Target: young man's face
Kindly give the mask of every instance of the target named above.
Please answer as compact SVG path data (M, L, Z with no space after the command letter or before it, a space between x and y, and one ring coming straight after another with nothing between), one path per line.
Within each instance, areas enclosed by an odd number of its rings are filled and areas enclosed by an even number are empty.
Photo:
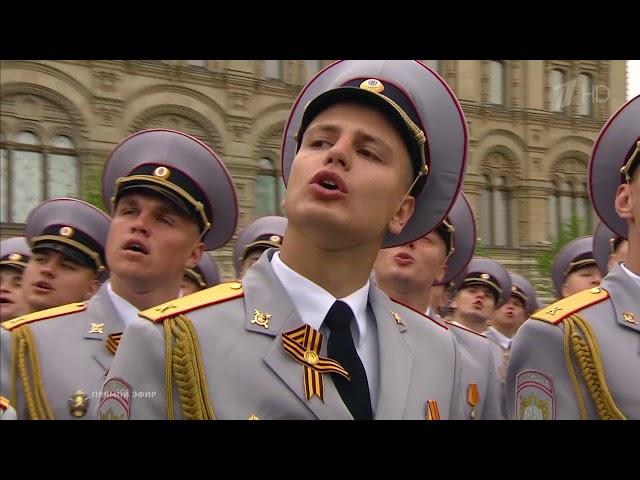
M20 269L4 266L0 268L0 321L10 320L19 314L18 312L23 306L23 301L21 289L23 272Z
M640 166L635 168L632 178L628 183L624 183L619 186L615 200L616 211L619 216L627 221L629 226L628 239L632 246L631 252L627 254L627 260L632 268L638 269L639 260L637 257L638 252L633 250L634 246L638 244L640 236ZM630 258L635 253L636 258Z
M30 311L34 312L70 303L88 300L96 292L100 285L93 270L77 263L56 250L48 249L39 249L34 252L24 271L23 282L23 291L24 299Z
M471 285L458 291L452 303L452 308L456 309L456 315L460 315L466 318L474 318L478 321L485 321L492 317L495 310L496 301L493 292L489 287L482 285Z
M304 134L300 148L293 163L283 206L291 223L319 247L328 250L341 250L365 244L379 244L387 230L397 234L401 232L413 212L414 198L408 197L400 203L412 183L413 175L408 151L400 135L386 118L376 110L356 104L337 104L320 113L311 123Z
M194 293L203 289L199 285L194 279L189 276L185 274L181 283L180 288L183 297L184 296Z
M525 307L521 298L512 295L506 304L496 310L492 318L492 322L503 330L515 332L524 322L526 319Z
M259 259L262 254L267 248L261 249L255 249L251 250L247 256L242 260L240 277L243 278L246 273Z
M424 291L430 287L436 279L441 280L447 268L443 264L446 257L446 246L442 238L435 232L431 232L426 236L408 244L397 247L380 250L374 268L376 278L384 290L387 286L399 293L412 293L418 291Z
M118 201L108 234L106 249L106 256L112 277L135 279L137 288L144 292L171 281L179 283L183 277L184 269L194 267L202 256L203 245L200 241L198 227L193 219L180 211L168 200L161 195L138 190L125 195Z
M564 298L579 292L583 290L595 287L599 285L602 279L601 273L599 269L595 264L578 270L567 275L565 282L562 288L562 294Z

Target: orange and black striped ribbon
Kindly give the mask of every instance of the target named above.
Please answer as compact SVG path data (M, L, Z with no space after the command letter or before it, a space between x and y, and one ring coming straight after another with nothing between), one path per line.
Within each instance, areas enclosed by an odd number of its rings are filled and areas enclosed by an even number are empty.
M116 352L120 341L122 336L122 332L118 333L116 333L108 335L107 341L106 343L106 347L109 351L110 352L115 355Z
M480 397L477 385L476 383L469 383L468 387L467 396L467 402L471 407L475 407L479 404L480 400Z
M437 402L436 400L428 400L427 402L427 406L426 419L429 420L441 420L440 415L438 407Z
M349 373L337 361L327 358L320 357L319 354L322 342L322 335L317 331L313 329L307 325L282 334L284 350L303 366L305 394L307 401L315 394L323 401L323 385L322 374L327 373L337 373L349 379L350 379Z

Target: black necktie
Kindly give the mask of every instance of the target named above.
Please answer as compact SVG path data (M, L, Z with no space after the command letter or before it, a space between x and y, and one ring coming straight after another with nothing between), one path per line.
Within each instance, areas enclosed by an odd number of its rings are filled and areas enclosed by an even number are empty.
M356 350L351 332L350 325L355 316L350 307L342 301L335 301L324 320L330 331L327 347L328 356L341 364L350 374L350 380L336 373L331 373L332 378L343 401L355 419L369 420L373 419L369 388L365 369Z

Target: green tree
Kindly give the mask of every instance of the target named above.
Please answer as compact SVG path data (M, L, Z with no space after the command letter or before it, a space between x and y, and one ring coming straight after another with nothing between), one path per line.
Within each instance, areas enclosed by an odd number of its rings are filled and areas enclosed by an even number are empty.
M85 168L84 187L84 200L102 210L108 213L107 209L106 209L102 199L102 183L101 179L102 167L101 165L90 165Z
M574 214L569 221L562 224L560 230L556 236L552 241L549 250L542 252L535 257L539 273L544 278L550 278L554 259L558 252L568 243L576 238L587 234L587 224L576 215Z

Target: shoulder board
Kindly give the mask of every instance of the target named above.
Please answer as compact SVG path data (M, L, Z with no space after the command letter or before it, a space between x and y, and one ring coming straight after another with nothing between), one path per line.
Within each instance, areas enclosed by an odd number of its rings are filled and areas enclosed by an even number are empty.
M481 333L479 333L469 328L462 325L451 322L452 321L445 320L445 323L450 326L456 328L469 332L486 339L487 338L485 334Z
M608 292L604 289L600 287L593 288L584 290L568 297L561 299L556 302L533 313L531 318L554 324L558 324L566 318L583 309L606 300L609 296Z
M423 312L421 312L408 305L405 304L393 298L389 297L390 300L394 303L396 303L410 310L427 319L446 330L448 330L448 327L442 323L439 322L433 318L429 316L428 316Z
M23 325L37 321L49 319L74 313L86 310L86 302L80 302L76 303L72 303L32 313L3 322L1 325L5 330L11 331L16 328Z
M242 297L244 294L241 282L227 282L170 301L143 311L139 312L139 316L157 323L162 322L164 319L189 312L200 308Z
M10 403L8 399L2 396L0 396L0 410L4 411L9 407Z

